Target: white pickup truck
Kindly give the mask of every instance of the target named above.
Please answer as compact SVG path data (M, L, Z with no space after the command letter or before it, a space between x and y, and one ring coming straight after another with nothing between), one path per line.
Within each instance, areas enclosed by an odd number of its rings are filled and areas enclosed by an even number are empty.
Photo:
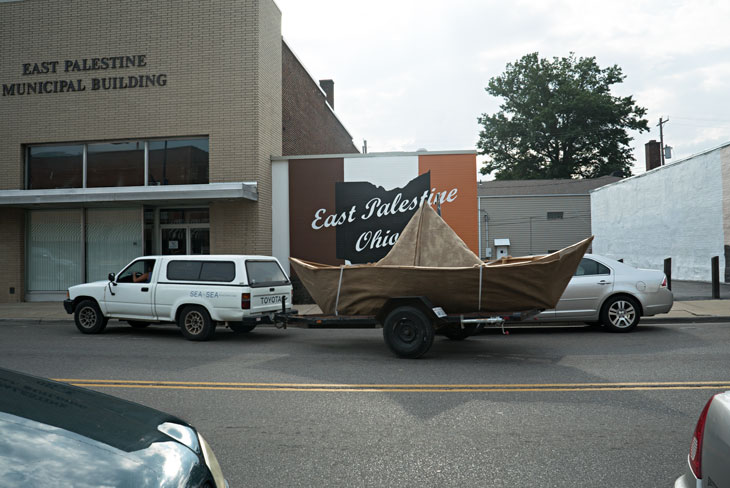
M261 323L272 323L276 312L291 311L292 285L276 257L249 255L182 255L178 256L146 256L135 259L117 274L111 273L106 281L100 281L72 286L64 303L65 310L74 316L77 329L88 334L103 332L109 318L125 320L133 327L145 327L153 323L173 323L179 326L184 336L190 340L202 341L212 339L217 324L224 324L236 332L249 332Z

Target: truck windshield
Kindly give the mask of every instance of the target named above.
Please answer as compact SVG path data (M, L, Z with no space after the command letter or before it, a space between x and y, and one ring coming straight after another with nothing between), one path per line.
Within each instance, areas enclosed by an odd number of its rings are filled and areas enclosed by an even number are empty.
M253 287L258 286L272 286L289 284L289 280L277 262L273 261L247 261L246 264L247 273L249 281L249 285Z

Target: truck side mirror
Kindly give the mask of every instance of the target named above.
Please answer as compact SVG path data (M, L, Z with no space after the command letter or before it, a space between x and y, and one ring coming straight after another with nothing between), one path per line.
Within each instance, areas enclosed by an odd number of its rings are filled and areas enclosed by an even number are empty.
M115 273L109 273L108 278L109 281L112 282L114 281L115 277Z

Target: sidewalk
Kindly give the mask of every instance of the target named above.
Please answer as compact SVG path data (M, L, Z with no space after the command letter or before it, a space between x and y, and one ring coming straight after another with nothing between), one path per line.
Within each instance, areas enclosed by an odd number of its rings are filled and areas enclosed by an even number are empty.
M655 316L642 318L642 323L649 323L653 324L679 322L706 322L725 321L730 322L730 299L717 299L715 300L699 300L675 301L672 310L668 313ZM26 302L22 303L10 303L0 304L0 321L14 321L21 320L35 323L64 320L73 321L73 316L66 313L61 302ZM310 304L295 304L294 306L300 314L308 315L321 313L318 306Z

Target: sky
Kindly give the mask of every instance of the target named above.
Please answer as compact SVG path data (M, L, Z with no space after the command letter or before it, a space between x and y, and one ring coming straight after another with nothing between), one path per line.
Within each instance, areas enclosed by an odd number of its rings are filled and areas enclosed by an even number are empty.
M546 58L567 56L573 51L577 57L595 57L600 67L619 65L627 78L613 90L616 96L632 95L638 105L646 108L651 132L632 133L635 162L632 174L645 172L644 144L652 139L659 140L659 118L670 120L664 126L664 143L673 148L671 163L730 141L730 37L727 25L730 18L730 2L704 0L682 1L476 0L365 0L274 0L282 12L282 36L315 80L334 79L335 112L352 136L359 149L367 139L368 152L475 149L480 129L478 116L498 112L500 101L485 92L489 79L504 72L506 65L533 51ZM478 167L486 157L477 155Z

